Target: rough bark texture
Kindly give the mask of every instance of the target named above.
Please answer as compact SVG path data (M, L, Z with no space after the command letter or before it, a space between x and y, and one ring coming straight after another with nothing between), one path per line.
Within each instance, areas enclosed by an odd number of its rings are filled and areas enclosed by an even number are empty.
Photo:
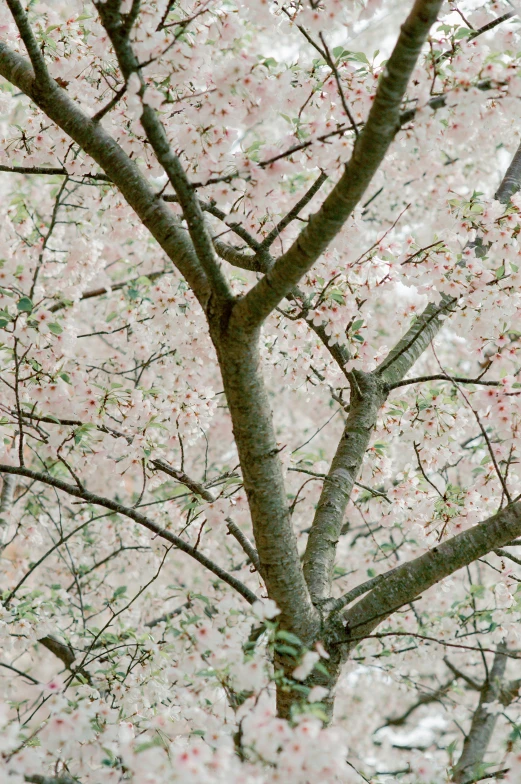
M410 13L402 26L400 36L387 63L366 123L356 142L353 153L340 180L325 200L316 214L311 216L306 226L292 245L277 261L270 271L245 297L240 306L246 323L254 326L260 323L279 303L307 272L339 232L360 200L384 158L390 145L401 126L400 117L400 107L407 85L431 26L435 21L442 4L441 0L416 0Z
M292 528L278 447L273 429L272 416L261 372L257 336L250 337L234 329L229 333L220 331L213 335L219 358L225 391L231 417L249 505L261 572L265 581L269 596L277 602L282 614L281 621L285 628L295 633L305 642L315 639L318 622L318 614L312 605L302 571L294 533Z
M0 547L5 544L5 542L8 532L9 526L8 522L3 515L7 515L13 503L16 484L16 477L6 474L4 474L2 478L2 488L0 498Z
M342 177L288 251L274 262L266 251L275 234L260 245L249 245L256 253L250 257L218 245L228 259L265 273L263 278L239 301L233 298L205 226L202 208L155 112L145 104L141 122L158 161L166 170L189 229L189 237L164 201L155 195L138 168L99 123L88 117L47 72L19 0L7 0L33 65L0 42L0 74L31 98L41 110L93 158L121 193L190 285L208 316L211 337L217 352L251 514L259 567L269 595L280 606L280 626L297 634L308 648L321 639L329 650L328 674L314 674L308 685L321 684L333 689L346 655L385 618L448 575L521 534L521 503L513 504L487 520L441 544L417 559L399 566L362 588L367 593L354 606L327 614L337 542L352 488L362 464L379 411L392 385L402 380L439 330L455 302L445 296L439 305L430 304L374 373L347 373L352 388L349 416L321 494L309 537L302 568L292 527L270 407L261 372L258 345L260 324L284 297L300 298L296 285L340 231L373 178L403 121L400 109L410 77L442 0L416 0L382 76L373 105ZM135 510L90 493L86 489L19 466L0 466L4 474L2 498L9 491L10 476L18 475L41 481L73 496L122 514L166 539L232 586L250 603L257 598L252 591L185 542ZM129 26L122 27L121 0L107 0L99 5L100 15L111 38L125 80L139 69L129 42ZM521 147L498 190L497 198L506 203L518 186L521 175ZM481 745L488 743L490 722L478 705L473 727ZM278 708L281 716L290 716L295 694L282 688L278 691ZM477 760L470 752L478 746L471 732L460 763L462 772ZM347 357L341 349L328 348L344 372ZM288 675L295 663L281 658L276 664ZM491 677L479 703L482 707L496 681ZM320 327L313 327L326 346L328 338ZM497 674L506 657L497 653ZM333 690L328 703L332 710ZM285 228L282 220L276 232Z
M369 374L354 373L351 388L351 398L349 415L323 487L310 533L304 557L304 573L314 601L329 598L331 587L336 549L346 509L354 483L360 470L380 408L385 398L384 389L378 378Z
M477 770L483 761L484 756L490 743L497 720L497 714L487 711L487 705L495 701L500 697L502 689L502 681L506 670L507 658L504 654L505 647L500 645L494 659L493 664L480 692L479 704L473 716L470 730L464 741L462 753L452 775L452 780L457 784L465 784L474 780L474 773L478 778L483 774Z
M503 204L507 204L512 196L519 190L521 182L521 144L520 144L508 169L494 197Z
M443 325L441 315L450 310L454 301L446 296L438 306L430 304L376 370L370 374L355 372L350 375L351 394L349 415L323 487L309 536L304 559L304 571L309 588L314 600L328 599L330 595L336 548L353 485L357 478L380 410L388 395L388 385L403 379Z
M395 611L447 576L476 560L492 550L509 542L521 534L521 502L516 502L486 520L434 547L423 555L396 568L367 595L345 612L344 616L351 649L362 639L368 635L383 621Z
M38 107L96 161L119 189L126 200L158 243L188 281L201 303L205 306L210 294L209 282L185 232L181 229L167 204L157 197L135 164L100 124L92 121L53 79L43 90L35 78L31 65L21 56L13 52L4 44L0 42L0 74L31 98Z

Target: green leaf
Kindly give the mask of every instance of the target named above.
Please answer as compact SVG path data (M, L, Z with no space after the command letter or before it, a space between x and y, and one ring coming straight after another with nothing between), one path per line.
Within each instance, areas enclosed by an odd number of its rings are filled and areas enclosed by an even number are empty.
M134 748L135 753L140 753L154 747L160 746L164 745L162 739L157 735L155 738L149 741L136 745Z
M351 329L354 332L361 328L364 323L364 319L358 319L352 324Z
M325 724L326 724L329 718L324 708L322 703L313 703L306 706L306 712L310 713L316 717Z
M194 624L201 620L200 616L193 615L186 619L181 622L181 625L185 626Z
M207 604L210 604L210 601L208 597L201 594L195 593L191 594L191 598L195 598L200 600ZM183 491L186 492L186 488L182 488Z
M314 670L319 672L328 677L330 676L330 674L326 667L323 663L319 661L314 666Z
M288 682L291 683L291 690L302 694L307 697L310 691L309 687L308 687L303 684L295 682Z
M53 334L58 335L62 334L63 330L59 323L55 322L51 322L53 323L49 323L49 329Z
M369 64L369 60L368 60L366 55L362 52L351 52L350 55L349 59L364 63Z
M119 642L119 638L115 634L108 632L104 634L102 638L104 643L108 642L114 644L118 643Z
M46 414L46 417L50 419L56 423L56 424L60 424L60 420L55 416L52 414ZM31 404L31 408L32 410L32 406Z
M30 298L26 297L22 297L17 304L17 310L24 312L32 312L33 308L33 304Z
M277 639L281 639L290 644L295 645L301 646L302 643L298 636L284 630L279 630L276 634Z
M288 645L283 645L277 644L275 647L276 652L288 655L296 659L300 654L300 650L292 646Z

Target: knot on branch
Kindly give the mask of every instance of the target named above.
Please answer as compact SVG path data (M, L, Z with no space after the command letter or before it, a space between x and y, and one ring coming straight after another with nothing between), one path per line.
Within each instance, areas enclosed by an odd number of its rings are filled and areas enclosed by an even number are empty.
M350 641L350 629L348 624L339 612L334 612L329 615L324 626L324 644L328 652L337 649L341 646L348 645ZM330 602L335 600L326 600Z

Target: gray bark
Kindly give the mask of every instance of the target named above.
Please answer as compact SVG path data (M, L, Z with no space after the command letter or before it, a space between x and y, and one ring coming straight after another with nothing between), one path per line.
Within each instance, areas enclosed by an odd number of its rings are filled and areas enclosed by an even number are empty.
M38 774L26 774L24 777L25 782L29 784L78 784L78 780L67 775L50 776L46 776Z
M142 123L157 158L167 172L189 228L189 239L163 200L156 197L134 163L96 121L90 120L48 74L18 0L8 0L33 65L0 43L0 74L31 98L37 106L98 163L185 278L208 315L210 332L219 360L250 509L260 569L270 595L281 609L280 625L296 633L307 646L322 637L330 647L329 676L314 676L314 681L333 686L345 656L362 636L367 636L384 618L444 577L521 534L521 504L514 504L477 526L441 544L419 558L396 568L368 588L368 594L341 615L338 610L327 618L311 603L329 597L336 546L350 492L361 466L379 410L392 385L403 378L443 324L439 316L453 306L452 300L429 306L374 373L350 373L352 392L350 414L324 487L311 530L302 569L292 528L270 408L259 365L258 327L283 298L292 295L296 285L340 231L380 165L404 119L399 110L413 69L442 0L415 0L383 75L370 113L341 179L287 252L265 268L259 255L252 256L252 269L262 269L267 274L240 300L233 299L206 229L201 208L153 110L145 106ZM117 511L170 541L236 589L249 603L256 599L253 592L185 542L132 509L52 477L22 467L0 466L0 471L36 479L86 501ZM119 0L99 4L126 79L136 68L126 30L118 28ZM513 161L497 198L508 200L521 174L521 155ZM280 690L278 697L280 714L288 716L294 696ZM341 367L346 363L342 352L331 352ZM221 247L221 251L235 258L237 254ZM286 671L290 666L281 659L280 666Z
M345 427L327 476L324 483L309 536L304 557L304 573L314 601L328 598L330 594L336 549L347 505L366 452L379 410L385 399L385 390L377 377L371 374L356 373L351 388L350 410Z
M207 304L211 291L207 278L190 241L165 202L157 197L135 164L100 124L92 121L53 79L42 89L36 78L32 67L23 57L9 49L4 43L0 42L0 74L34 101L37 106L78 144L105 172L119 189L126 200L167 255L187 280L204 308Z
M395 568L364 597L343 614L350 638L349 649L355 648L359 641L368 635L382 622L403 605L410 602L436 583L493 550L506 544L521 534L521 502L517 502L505 508L486 520L436 546L421 556Z
M470 730L464 741L462 752L457 764L452 772L452 780L457 784L465 784L474 780L474 774L480 776L482 771L478 773L478 768L482 763L493 734L497 720L497 714L488 712L486 705L500 698L503 685L503 678L506 670L507 658L504 654L505 646L500 644L495 655L493 664L480 693L479 703L473 715Z
M218 355L242 471L245 490L247 495L260 567L270 598L276 601L281 611L281 623L304 641L314 640L318 629L318 614L312 605L300 562L295 535L292 527L278 447L273 429L272 416L260 367L257 336L246 335L232 325L224 329L220 322L210 329Z
M372 373L351 373L351 398L349 415L335 455L326 478L308 539L304 560L305 575L313 599L327 599L330 594L336 547L343 523L346 508L355 482L359 473L379 411L389 392L388 385L402 379L425 350L444 323L439 317L450 309L455 302L446 296L439 306L429 305L377 369Z
M3 516L8 514L13 504L16 484L16 477L7 474L2 475L2 488L0 498L0 548L5 545L9 529L9 521Z
M386 65L385 73L381 78L367 121L355 144L352 156L340 180L325 200L316 214L311 216L306 226L289 249L276 262L271 270L246 295L238 305L245 324L252 328L261 323L309 270L323 252L337 235L360 200L383 160L391 143L401 126L400 107L407 85L431 26L435 21L442 4L442 0L416 0L410 13L402 26L398 40Z
M496 199L504 204L508 203L512 195L518 191L521 185L521 144L520 144L504 177L495 195Z

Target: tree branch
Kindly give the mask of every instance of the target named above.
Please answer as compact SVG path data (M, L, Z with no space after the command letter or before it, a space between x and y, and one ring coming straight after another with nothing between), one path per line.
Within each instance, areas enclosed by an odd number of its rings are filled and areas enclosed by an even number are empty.
M457 677L461 679L472 689L476 691L480 691L481 685L465 673L464 673L459 669L445 656L443 660L446 665Z
M383 404L386 394L382 384L375 375L352 372L351 394L349 415L323 487L309 534L303 561L306 580L314 601L327 598L330 593L336 550L345 512L354 483L357 477L369 444L372 431L380 408Z
M331 587L336 548L349 498L363 461L380 407L386 399L390 390L400 385L405 376L431 342L443 325L443 316L452 312L457 303L456 299L443 294L439 305L429 304L404 335L375 370L369 374L359 372L350 374L351 394L350 412L320 496L304 555L304 570L309 589L314 600L328 598ZM501 184L498 192L504 199L521 180L521 145ZM510 183L506 191L503 186L506 182Z
M265 237L260 246L262 250L268 250L276 239L293 220L295 220L320 189L325 181L327 180L328 176L325 172L321 173L305 193L288 213L282 218L271 232Z
M461 755L452 773L452 779L456 784L460 784L473 779L472 775L482 763L491 739L498 717L496 713L487 711L487 705L500 697L502 690L507 661L504 644L500 644L494 657L492 667L481 689L478 705L473 715L470 730L465 738Z
M331 614L338 612L349 605L357 598L367 593L375 587L381 584L387 576L393 573L397 567L391 570L387 572L376 576L358 585L342 596L331 601L331 603L326 606Z
M402 127L412 121L421 109L429 108L433 111L446 107L451 94L454 90L450 90L440 95L436 95L431 98L422 106L417 105L409 109L404 110L400 115L400 126ZM500 86L505 86L505 83L499 82L495 82L489 79L479 80L479 81L471 86L473 88L483 92L487 92ZM465 92L471 88L467 86L460 88Z
M388 718L383 726L403 726L411 715L419 708L425 705L428 705L434 702L439 702L445 696L446 696L455 679L453 676L444 684L437 689L423 694L399 716Z
M30 784L79 784L77 779L66 775L50 776L46 776L38 774L24 774L24 780Z
M179 482L183 484L194 493L201 496L205 500L210 503L216 500L212 493L203 485L187 476L184 472L175 469L160 460L152 460L151 464L171 476ZM247 537L231 519L227 518L226 522L229 531L238 542L256 569L260 572L260 567L258 555L254 547Z
M123 24L119 6L112 3L98 2L96 6L103 25L112 43L125 83L133 75L137 74L141 85L138 95L142 102L141 123L158 161L165 171L175 191L183 211L183 215L187 223L190 236L198 258L217 296L224 300L233 300L233 295L215 254L211 239L205 225L203 214L198 200L178 157L172 151L163 126L155 111L146 101L146 87L137 58L130 43L128 26Z
M473 32L464 40L469 42L489 31L493 29L497 26L517 15L515 11L511 11L506 13L487 23ZM435 62L438 63L453 56L456 52L456 46L452 49L443 53L436 58ZM462 42L458 42L457 48L460 48Z
M174 468L161 460L155 459L151 461L151 465L167 474L185 486L194 493L200 496L206 501L210 503L214 502L216 500L211 492L202 484L192 479L182 471Z
M40 685L40 682L28 673L24 672L9 664L0 661L0 666L11 671L24 678L28 681L34 685Z
M110 284L108 286L90 290L81 295L80 300L81 301L109 294L113 291L121 290L123 288L130 285L138 280L138 278L132 278L132 279L116 283ZM147 274L146 277L152 282L166 274L167 274L168 270L159 270ZM49 312L55 312L66 307L66 303L62 302L57 302L49 308Z
M229 532L238 542L252 563L256 570L260 572L260 561L256 550L246 535L240 529L235 522L228 518L227 520L226 520Z
M237 315L248 328L252 329L263 321L311 267L340 231L351 213L360 200L383 159L400 126L400 106L411 74L415 66L424 42L441 6L441 0L416 0L408 17L402 26L400 35L381 78L368 119L356 142L352 156L340 180L286 253L278 259L273 267L246 295L236 306Z
M505 558L521 566L521 559L517 558L505 550L500 548L499 548L495 550L496 555L497 555L502 558Z
M15 477L5 474L2 477L2 488L0 498L0 548L5 544L5 540L8 530L8 522L3 519L4 514L8 513L12 506L14 499L14 494L16 486L16 481Z
M395 568L364 597L356 604L345 612L344 617L350 630L354 631L357 639L363 638L400 607L413 601L416 597L441 580L490 552L503 546L521 534L521 501L506 507L488 519L436 546L423 555Z
M24 476L54 487L91 504L98 505L131 519L172 544L178 549L188 554L224 582L231 586L251 604L257 600L257 596L239 580L231 575L184 540L167 530L133 508L126 507L118 502L97 495L44 473L40 473L23 467L6 465L0 465L0 473Z
M458 383L476 385L491 386L498 387L502 386L501 381L486 380L482 380L479 378L466 378L455 376L450 378L443 374L434 374L403 380L386 385L389 390L393 390L397 388L418 383L423 383L435 380L450 382L454 381Z
M521 183L521 142L517 150L505 175L494 197L503 204L508 204L512 195L519 190Z
M93 122L55 81L51 80L44 90L40 89L33 70L25 59L0 42L0 74L30 98L54 122L78 144L102 169L117 186L126 200L161 247L188 282L202 306L206 306L210 293L208 281L186 233L178 224L168 207L152 190L136 165L99 123Z
M443 325L443 320L439 317L452 311L457 302L455 298L443 295L440 305L429 304L407 332L398 342L378 367L375 372L390 389L397 382L401 381L427 347Z
M387 398L389 390L388 383L400 380L410 369L440 329L443 323L439 317L454 304L455 300L446 297L440 306L429 305L373 373L354 372L350 374L351 394L349 414L320 496L304 555L304 571L313 599L325 599L330 593L336 548L349 498L363 462L379 410Z
M50 83L51 79L46 66L44 58L37 41L33 33L22 5L18 0L6 0L7 4L12 15L22 40L25 46L33 68L38 88L39 90L47 88Z
M73 676L78 674L82 676L87 683L92 684L91 674L80 665L76 669L73 665L77 658L76 654L72 648L67 644L62 642L52 635L48 635L36 641L52 653L63 663L65 668L70 671Z

